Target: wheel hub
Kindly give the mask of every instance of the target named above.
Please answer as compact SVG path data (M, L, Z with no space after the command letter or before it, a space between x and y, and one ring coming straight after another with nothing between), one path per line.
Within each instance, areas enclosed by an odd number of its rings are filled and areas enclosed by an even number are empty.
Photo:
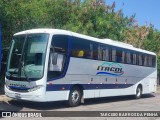
M72 94L72 99L73 103L74 103L78 102L79 96L79 95L78 91L74 91Z

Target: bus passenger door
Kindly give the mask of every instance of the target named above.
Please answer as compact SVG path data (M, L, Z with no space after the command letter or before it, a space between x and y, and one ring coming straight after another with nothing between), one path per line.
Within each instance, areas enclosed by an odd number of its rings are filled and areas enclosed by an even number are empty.
M53 35L53 36L50 48L49 64L48 67L48 74L47 76L48 80L52 80L58 78L63 78L65 76L67 68L68 68L68 63L67 61L69 60L68 51L68 36L66 35Z

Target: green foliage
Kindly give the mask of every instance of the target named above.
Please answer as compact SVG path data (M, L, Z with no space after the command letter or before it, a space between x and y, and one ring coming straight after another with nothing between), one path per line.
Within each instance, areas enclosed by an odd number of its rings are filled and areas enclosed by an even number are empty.
M158 71L159 77L160 75L160 55L159 57L158 55L157 60Z
M101 38L108 38L129 43L137 47L143 48L155 52L160 57L160 31L154 29L152 25L146 26L139 26L135 19L135 15L127 17L122 16L124 11L120 10L116 12L114 11L115 7L115 1L111 6L105 5L99 0L41 0L0 0L0 21L2 22L3 34L3 45L4 47L9 45L11 39L13 34L19 31L35 28L51 28L64 29L96 37ZM158 68L160 71L160 59L158 56Z

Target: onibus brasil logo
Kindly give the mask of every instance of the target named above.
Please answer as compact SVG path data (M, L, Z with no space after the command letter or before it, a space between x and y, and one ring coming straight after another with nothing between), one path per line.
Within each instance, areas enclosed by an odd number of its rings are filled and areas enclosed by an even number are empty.
M118 63L112 62L106 62L102 63L99 67L98 65L97 69L99 72L98 71L96 75L103 75L116 76L120 76L124 73L122 65Z

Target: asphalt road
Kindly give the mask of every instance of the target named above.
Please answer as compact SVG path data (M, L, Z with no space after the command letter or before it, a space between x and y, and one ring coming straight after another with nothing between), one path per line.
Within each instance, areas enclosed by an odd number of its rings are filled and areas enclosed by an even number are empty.
M71 108L66 106L65 102L56 102L40 103L24 101L21 101L11 100L7 102L0 102L0 110L7 111L160 111L160 91L156 92L158 93L153 94L145 95L140 99L133 99L133 96L129 96L113 97L100 98L96 99L91 99L85 100L85 103L80 106ZM53 119L60 120L64 120L65 119L70 120L74 119L73 120L77 119L84 120L89 119L96 120L100 118L101 119L107 120L109 119L128 120L132 119L141 120L160 120L160 118L156 117L119 117L121 118L115 117L96 117L92 118L88 117L71 117L73 118L67 117L56 117L56 118ZM37 118L37 120L42 119L52 119L54 118L51 117L47 118ZM12 118L1 118L4 119L14 119ZM22 119L20 118L13 118L17 120ZM35 120L35 118L29 118L32 120L32 119Z

